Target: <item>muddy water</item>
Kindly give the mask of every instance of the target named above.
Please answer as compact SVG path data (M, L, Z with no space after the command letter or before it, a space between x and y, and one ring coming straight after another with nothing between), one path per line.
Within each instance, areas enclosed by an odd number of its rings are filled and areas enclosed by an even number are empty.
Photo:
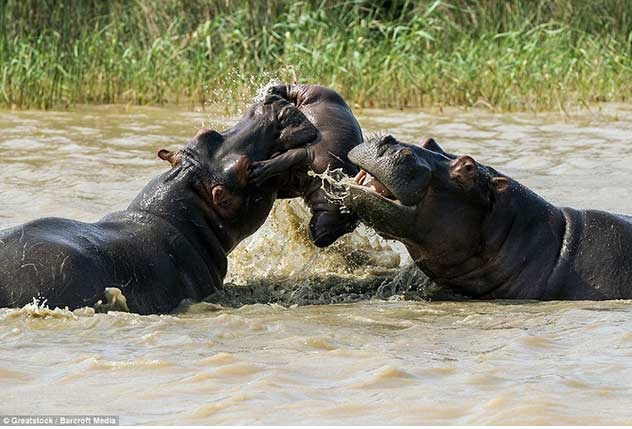
M228 290L213 299L225 305L205 303L184 307L175 315L143 317L126 313L94 314L88 309L72 312L33 305L17 310L0 310L0 414L120 414L123 423L254 424L377 424L632 424L632 307L629 302L518 303L432 302L404 300L433 294L423 275L405 267L409 261L399 245L384 242L364 228L324 253L306 243L304 229L305 211L299 202L279 204L262 230L240 246L231 257ZM71 112L0 112L0 228L51 215L94 221L107 212L124 208L151 176L167 168L153 156L160 147L179 147L204 123L216 127L228 126L235 118L169 108L88 107ZM422 112L372 111L357 112L366 132L389 131L411 142L426 134L434 137L447 150L468 154L516 178L555 203L632 213L632 106L614 105L571 115L495 114L473 111Z

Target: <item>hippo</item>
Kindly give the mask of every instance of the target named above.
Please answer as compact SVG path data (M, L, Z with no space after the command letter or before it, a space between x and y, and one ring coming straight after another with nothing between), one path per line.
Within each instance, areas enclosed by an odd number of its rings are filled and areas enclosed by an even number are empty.
M581 210L554 206L518 182L488 166L479 163L469 156L457 156L446 152L432 139L426 139L419 145L404 144L388 134L351 149L348 158L362 169L353 182L346 190L344 203L382 236L402 242L419 268L438 285L475 299L566 300L632 299L632 217L595 210Z
M266 140L282 145L287 138L296 144L308 143L317 137L318 131L295 106L280 97L269 96L262 102L253 105L236 125L223 133L204 129L182 149L174 152L163 149L157 153L160 158L170 163L170 169L151 180L125 210L109 214L94 224L59 218L38 219L0 232L0 307L24 306L35 298L45 301L48 306L74 309L108 301L108 291L119 289L123 296L124 309L141 314L165 313L173 310L184 300L200 301L222 286L227 270L227 255L242 240L256 231L266 219L276 198L278 184L270 180L264 187L249 184L248 173L251 163L266 159L271 155L264 149L273 145Z
M269 87L268 93L280 96L294 104L310 121L319 130L319 137L307 146L294 141L280 142L274 150L275 156L271 159L251 163L251 177L254 183L258 184L278 175L290 177L279 191L279 198L289 198L302 196L312 212L312 217L309 223L309 234L312 241L317 247L325 247L330 245L343 235L354 230L359 221L357 215L350 213L341 213L339 204L333 202L328 199L321 179L307 174L310 169L317 173L339 169L346 175L356 175L358 168L347 160L347 152L363 141L362 131L350 108L344 100L336 91L322 86L301 84L282 84Z

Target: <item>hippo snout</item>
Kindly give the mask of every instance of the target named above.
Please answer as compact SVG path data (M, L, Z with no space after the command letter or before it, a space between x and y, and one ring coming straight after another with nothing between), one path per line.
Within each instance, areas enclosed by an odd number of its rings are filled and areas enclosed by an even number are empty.
M360 221L357 215L350 213L343 214L336 212L320 211L314 213L309 225L309 234L312 241L316 246L321 248L329 246L341 236L354 230Z
M425 192L431 173L431 167L419 152L419 148L398 142L394 137L388 135L378 138L372 139L367 142L357 146L350 151L348 155L349 160L361 168L366 174L361 174L363 179L361 184L388 198L397 200L402 204L409 206L417 204Z

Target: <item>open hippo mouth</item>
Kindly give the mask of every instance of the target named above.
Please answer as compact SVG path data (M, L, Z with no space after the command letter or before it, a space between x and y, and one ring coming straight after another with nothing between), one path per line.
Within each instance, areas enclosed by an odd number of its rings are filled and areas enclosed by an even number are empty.
M349 160L362 170L355 176L354 183L346 185L345 206L357 214L365 224L373 228L384 237L400 239L407 236L409 229L414 223L415 214L419 204L422 204L428 188L431 172L428 164L420 155L421 148L399 142L391 136L375 138L353 148L348 155Z
M425 163L420 163L413 147L409 145L400 143L390 135L384 137L371 139L364 143L353 148L348 155L350 161L360 167L361 171L355 178L355 185L350 185L350 192L354 193L358 191L371 192L391 203L406 206L414 206L421 201L427 187L429 173ZM355 190L351 188L361 188Z
M397 203L401 203L395 196L386 186L370 173L363 169L361 169L359 173L354 177L354 182L358 185L366 188L376 193L382 197Z

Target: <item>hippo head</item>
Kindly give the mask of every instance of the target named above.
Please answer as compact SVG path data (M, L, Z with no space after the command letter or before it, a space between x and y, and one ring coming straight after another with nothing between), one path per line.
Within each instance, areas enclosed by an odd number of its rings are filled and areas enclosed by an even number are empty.
M158 156L172 165L172 174L177 175L186 172L195 182L194 190L205 197L209 207L217 216L230 232L235 244L258 229L264 222L276 197L278 185L275 181L270 181L264 187L251 185L248 178L249 168L252 162L270 158L270 148L281 145L290 140L299 144L311 142L318 136L317 130L295 106L278 96L270 95L261 102L254 104L238 122L235 126L223 132L206 129L200 130L194 139L182 149L174 152L163 149L158 152Z
M445 260L463 258L474 253L480 242L482 221L498 196L509 184L508 179L499 175L495 170L479 164L469 156L458 157L444 152L434 140L428 138L420 145L403 144L390 136L373 139L356 147L349 152L349 159L361 168L345 199L345 204L367 224L385 237L399 240L405 244L415 259L422 258L431 248L433 255L440 255Z

